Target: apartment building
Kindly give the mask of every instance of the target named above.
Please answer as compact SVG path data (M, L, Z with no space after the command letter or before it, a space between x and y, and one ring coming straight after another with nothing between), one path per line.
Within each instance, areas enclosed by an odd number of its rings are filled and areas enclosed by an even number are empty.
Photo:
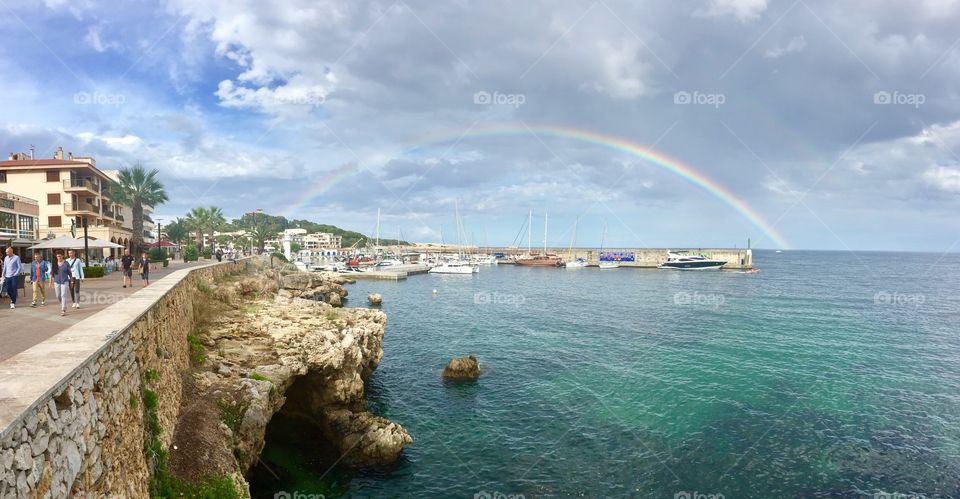
M112 201L110 194L111 177L97 168L95 158L76 156L68 152L65 158L62 146L54 154L53 158L39 159L24 153L10 153L6 161L0 161L0 188L15 195L38 200L38 226L40 237L69 235L74 227L78 236L82 235L85 222L90 237L128 246L132 233L132 215L128 209Z
M17 253L23 257L28 247L34 245L40 237L39 232L39 204L36 200L6 192L0 191L0 244L4 247L13 247Z

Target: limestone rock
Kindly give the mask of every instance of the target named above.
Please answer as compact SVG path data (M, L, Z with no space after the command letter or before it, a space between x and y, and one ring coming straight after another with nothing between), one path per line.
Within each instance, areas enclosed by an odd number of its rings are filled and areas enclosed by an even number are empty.
M368 295L368 300L370 304L374 306L378 306L381 305L382 301L382 297L380 294L376 293L372 293Z
M468 356L460 358L453 358L448 364L443 371L442 376L448 379L475 379L480 376L481 372L479 366L477 358L472 354Z

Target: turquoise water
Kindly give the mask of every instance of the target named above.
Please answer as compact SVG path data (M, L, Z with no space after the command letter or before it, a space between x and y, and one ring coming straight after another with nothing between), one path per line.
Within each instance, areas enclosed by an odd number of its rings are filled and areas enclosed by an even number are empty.
M361 281L350 287L350 306L363 306L367 292L382 293L389 320L382 363L367 385L372 410L403 425L416 440L391 469L354 472L331 467L331 456L317 456L301 433L291 440L274 435L264 454L265 461L284 468L278 482L259 484L258 495L279 489L337 497L483 497L481 492L543 497L684 497L683 492L738 497L871 497L878 492L960 498L960 255L757 251L754 260L761 273L522 268L509 266L483 268L477 276L416 276L402 282ZM439 374L450 357L476 353L485 374L475 383L447 383Z

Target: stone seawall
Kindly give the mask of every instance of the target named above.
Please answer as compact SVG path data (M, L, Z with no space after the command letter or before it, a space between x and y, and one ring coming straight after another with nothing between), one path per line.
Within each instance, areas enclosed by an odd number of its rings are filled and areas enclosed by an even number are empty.
M156 409L162 447L169 447L181 404L182 372L190 366L188 335L194 325L192 300L201 290L198 281L209 282L225 274L243 269L255 262L250 258L237 264L225 263L177 271L122 301L0 364L0 497L147 497L151 464L144 452L146 406L143 395L147 377L151 379L149 389L157 395Z

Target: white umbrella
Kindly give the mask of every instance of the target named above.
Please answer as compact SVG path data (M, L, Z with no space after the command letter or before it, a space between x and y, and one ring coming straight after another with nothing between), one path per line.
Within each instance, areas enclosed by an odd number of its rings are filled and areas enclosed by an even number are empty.
M43 241L29 248L30 249L80 249L85 247L85 242L83 238L75 238L65 235L52 239ZM103 240L88 238L88 247L93 249L112 248L123 248L123 245L118 244Z
M124 248L124 246L122 245L104 240L99 240L89 239L89 248L93 249L110 248ZM83 246L83 239L79 239L81 249Z
M30 249L62 249L83 247L83 241L69 236L64 235L53 239L45 240L29 248Z

